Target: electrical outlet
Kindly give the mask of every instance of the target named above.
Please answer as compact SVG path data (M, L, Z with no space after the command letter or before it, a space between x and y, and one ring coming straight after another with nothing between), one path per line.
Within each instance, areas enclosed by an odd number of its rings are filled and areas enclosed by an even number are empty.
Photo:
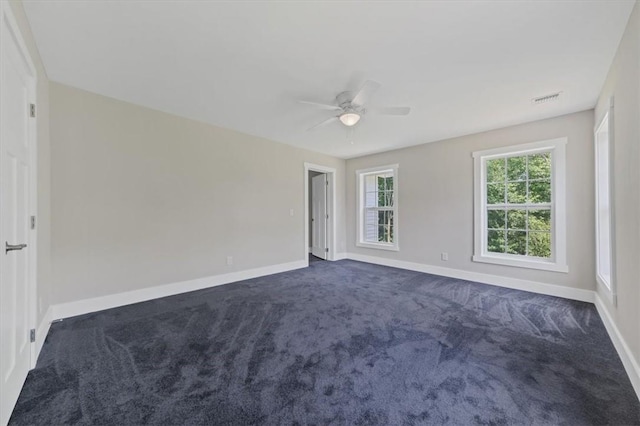
M442 252L441 255L441 260L444 261L448 261L448 253L446 252Z
M227 266L232 266L233 264L233 257L231 256L227 256L227 261L226 259Z

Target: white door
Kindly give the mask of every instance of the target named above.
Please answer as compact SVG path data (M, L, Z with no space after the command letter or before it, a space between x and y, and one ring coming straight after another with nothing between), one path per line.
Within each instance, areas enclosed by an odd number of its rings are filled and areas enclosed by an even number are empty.
M29 247L23 246L29 239L29 224L30 126L31 75L30 68L17 43L4 10L0 14L2 18L0 45L0 242L0 304L1 314L0 335L0 425L7 423L30 367L31 358L30 337L31 293L29 283Z
M313 255L326 260L327 258L327 222L328 218L327 213L327 174L321 174L312 178L312 219L311 246Z

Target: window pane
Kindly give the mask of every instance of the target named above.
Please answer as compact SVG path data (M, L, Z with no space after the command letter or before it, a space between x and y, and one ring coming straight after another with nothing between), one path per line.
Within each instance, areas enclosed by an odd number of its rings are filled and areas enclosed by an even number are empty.
M381 207L391 207L393 204L393 191L382 191L378 193L378 206Z
M565 253L564 241L557 241L557 237L554 233L564 222L564 211L559 211L555 217L555 209L565 207L563 202L557 207L554 202L555 191L563 188L564 180L554 181L556 172L564 175L565 140L541 142L501 149L474 152L474 170L480 167L481 174L476 175L483 186L479 186L476 179L474 195L474 211L482 216L481 228L475 231L476 238L481 235L485 240L476 246L482 249L481 253L474 253L474 260L482 262L483 255L492 255L490 262L501 263L499 259L503 259L505 264L542 269L555 270L555 260L558 265L564 267ZM477 190L485 191L485 195L478 201ZM546 267L542 263L548 263L553 266ZM526 263L527 257L534 263ZM559 223L555 223L557 218L561 219ZM545 258L549 262L541 262ZM564 237L564 231L559 236Z
M505 172L505 159L503 158L490 160L486 161L487 177L487 182L504 182L506 177Z
M505 240L504 236L506 231L489 230L488 233L487 249L489 252L500 253L505 253Z
M529 232L528 251L528 255L531 256L546 258L551 258L551 234L548 232Z
M502 183L496 183L492 184L487 184L487 204L503 204L505 201L505 185Z
M381 242L393 242L393 211L387 210L383 211L377 211L377 237L376 241Z
M378 192L366 192L365 195L365 207L377 207L378 197Z
M366 172L359 175L361 180L360 194L360 207L363 211L362 215L361 242L374 243L374 244L383 243L394 244L394 213L393 211L395 199L394 194L394 174L389 168L383 171L370 173Z
M388 211L384 210L386 211L378 211L378 224L383 225L392 225L393 223L393 211Z
M507 228L510 230L526 230L526 210L507 210Z
M542 231L551 231L551 210L547 209L545 210L530 210L528 214L528 222L529 230Z
M529 203L551 203L551 183L549 179L545 181L533 181L529 182Z
M392 190L393 190L393 177L391 177L386 174L384 175L377 175L377 188L379 191Z
M529 180L538 179L550 179L551 175L551 153L545 153L530 155L528 159L528 174Z
M394 189L393 186L393 177L386 177L385 191L386 190L391 191Z
M508 183L507 190L507 202L511 204L522 204L526 202L526 182L524 181L522 182Z
M506 214L505 210L487 210L487 227L493 229L504 229L505 225L505 214Z
M379 225L378 228L378 242L383 242L385 237L385 229L384 225Z
M603 123L596 133L596 207L597 243L596 251L597 265L596 263L597 274L606 286L611 290L611 278L612 244L610 227L611 223L610 176L609 151L609 134L608 115L603 119Z
M525 180L527 179L526 166L526 155L521 157L511 157L507 158L507 177L509 181Z
M367 225L365 228L364 240L370 242L378 242L378 226L376 225Z
M366 210L364 214L364 220L365 226L376 226L378 223L378 212L375 210Z
M364 178L365 188L365 192L377 192L377 180L375 175L366 175Z
M394 192L391 190L390 190L386 192L386 206L392 207L394 203Z
M507 231L507 253L513 254L524 255L526 254L527 235L526 231Z
M383 225L379 225L378 228L378 242L391 243L393 242L392 235L392 228L391 226Z

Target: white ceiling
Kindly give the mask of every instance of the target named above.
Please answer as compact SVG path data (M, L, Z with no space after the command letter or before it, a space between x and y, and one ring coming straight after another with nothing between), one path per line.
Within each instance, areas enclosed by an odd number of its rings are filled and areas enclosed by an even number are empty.
M23 1L50 80L163 111L344 158L463 135L593 108L635 0L507 1L315 2L227 1ZM413 107L408 117L365 116L356 127L353 145L347 141L345 128L337 122L307 133L306 129L335 113L296 103L298 99L329 103L343 90L356 90L368 78L383 84L370 104ZM530 98L559 91L564 93L559 102L533 105Z

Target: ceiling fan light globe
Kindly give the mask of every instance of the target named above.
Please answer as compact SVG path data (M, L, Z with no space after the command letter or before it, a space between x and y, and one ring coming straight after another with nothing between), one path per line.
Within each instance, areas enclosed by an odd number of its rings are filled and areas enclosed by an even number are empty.
M346 126L350 127L355 125L359 121L361 117L359 114L351 112L346 112L348 113L341 114L339 118L342 123Z

